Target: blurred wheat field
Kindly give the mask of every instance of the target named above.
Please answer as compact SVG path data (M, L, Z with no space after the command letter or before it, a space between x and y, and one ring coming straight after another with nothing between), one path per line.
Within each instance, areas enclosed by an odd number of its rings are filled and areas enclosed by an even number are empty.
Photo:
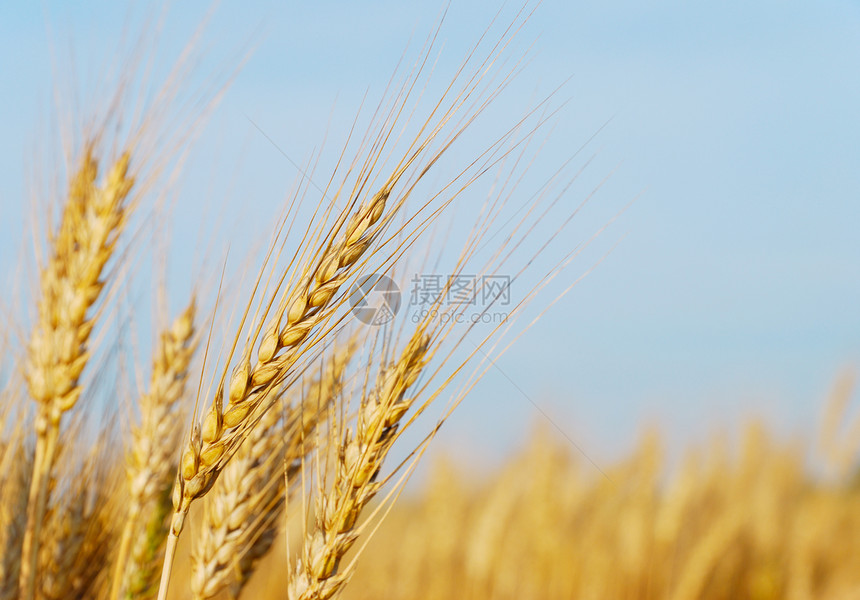
M648 434L626 460L599 466L545 429L494 473L477 472L468 455L436 460L422 485L406 487L437 432L503 353L583 277L569 266L615 219L584 239L571 241L570 224L602 184L580 199L568 194L590 158L555 157L554 175L531 190L525 174L540 156L541 136L563 103L550 94L507 121L480 121L528 61L511 48L535 8L527 2L509 21L491 19L457 69L434 81L444 17L416 54L403 57L380 98L359 109L328 173L300 173L269 229L251 232L265 242L239 273L189 274L191 292L183 297L156 274L170 259L148 236L168 227L175 182L194 135L234 76L228 67L211 89L184 89L200 55L189 49L160 84L147 80L147 57L132 57L123 67L115 89L54 142L61 157L33 198L32 255L20 254L29 293L4 300L0 356L0 600L330 599L712 599L836 599L860 597L860 487L855 476L860 426L850 415L855 386L850 375L840 380L825 407L818 439L786 442L760 421L683 453L678 462L664 454L659 433ZM423 312L410 314L388 298L415 268L431 269L441 287ZM495 288L493 277L523 282L503 319L484 320L511 290ZM479 149L459 151L458 143L477 131ZM369 304L370 291L385 291L381 305ZM455 288L462 277L474 279L474 287ZM453 213L471 229L452 228ZM454 165L441 169L455 146Z
M603 465L603 475L566 442L547 429L538 429L523 448L493 473L476 473L462 456L437 459L421 489L401 497L358 560L355 578L342 597L358 600L377 598L410 599L671 599L848 599L860 597L860 493L855 462L842 459L856 455L858 440L840 437L844 405L854 388L844 380L827 403L821 439L780 440L763 421L755 420L684 452L676 466L664 453L659 433L647 433L627 459ZM262 598L276 597L281 581L271 562L251 588Z
M760 423L745 428L742 455L733 457L718 444L685 454L681 470L666 479L657 438L647 438L630 458L605 470L611 481L596 478L563 442L553 444L540 437L485 484L476 488L450 464L439 465L423 496L397 505L360 561L355 580L345 596L351 598L552 598L701 599L854 598L860 594L860 546L858 542L860 489L853 480L824 485L808 474L798 448L773 441Z

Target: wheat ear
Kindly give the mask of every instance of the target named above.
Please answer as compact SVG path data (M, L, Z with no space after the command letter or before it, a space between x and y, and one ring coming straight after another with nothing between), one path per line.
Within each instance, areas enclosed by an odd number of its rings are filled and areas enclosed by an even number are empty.
M129 154L125 153L115 162L101 188L96 183L98 168L92 146L88 144L80 167L71 182L58 233L52 241L51 254L40 275L41 297L38 303L38 320L30 339L25 375L30 393L38 405L35 426L37 436L34 467L29 496L26 533L24 537L20 578L21 600L33 600L35 593L35 582L40 530L48 501L49 478L56 455L61 416L74 406L81 393L79 379L89 357L88 342L95 320L90 313L101 294L104 283L102 273L113 252L126 219L126 200L134 182L129 172Z
M446 190L456 185L450 199L434 204L443 192L432 195L400 228L401 240L395 235L375 244L421 181L454 142L501 91L514 73L509 73L499 87L491 91L482 89L493 65L516 30L510 27L482 61L475 58L480 41L467 57L402 154L397 159L387 147L400 139L398 119L412 119L407 103L429 61L429 50L434 38L393 101L387 116L382 106L380 132L365 139L361 149L366 159L353 161L347 173L357 177L351 189L346 191L346 180L338 187L330 182L333 198L322 219L311 226L294 260L298 266L279 301L273 295L263 307L268 326L255 325L253 336L240 351L241 360L228 379L225 371L216 387L211 406L203 417L202 426L193 425L174 488L174 510L157 600L165 600L177 542L191 503L205 495L247 435L274 402L280 385L296 377L296 363L326 336L323 326L345 300L339 288L361 269L375 253L387 248L380 267L396 260L457 195L482 175L500 139L442 188ZM390 158L397 164L384 179L378 173ZM337 201L348 192L347 205L341 212L334 211ZM463 75L473 58L480 63L472 76ZM404 180L404 189L388 202L400 180ZM337 215L334 225L326 232L325 225L332 213ZM238 343L238 334L227 357L232 362ZM287 272L279 280L275 291L281 291ZM458 123L451 120L462 110L466 112ZM432 146L437 137L442 137L439 147Z
M203 422L202 428L192 437L182 459L178 489L179 494L177 512L185 513L192 500L202 496L208 491L229 457L253 425L248 418L267 402L273 400L273 392L284 379L300 356L300 343L326 316L325 310L335 294L351 273L351 268L366 250L377 231L374 227L382 215L388 195L386 191L376 195L356 213L338 242L325 250L310 273L291 296L291 300L281 306L276 317L261 340L255 365L247 356L234 372L228 390L229 407L224 408L223 390L216 393L216 400Z
M250 364L250 347L242 362L234 371L228 389L229 406L225 408L223 385L216 391L214 402L204 420L202 429L195 425L182 458L173 497L175 513L172 519L158 600L166 599L172 560L178 538L191 503L208 492L227 463L256 424L277 398L279 386L287 379L306 348L301 344L312 330L328 319L335 294L352 273L353 268L377 236L386 220L382 218L394 179L368 201L362 203L348 221L344 212L329 242L322 245L313 264L305 269L303 279L277 308L276 315L260 342L256 364Z
M156 534L159 528L157 523L144 522L143 535L136 538L137 542L132 552L133 537L141 528L140 517L150 514L158 515L158 505L171 488L177 463L175 456L182 429L179 406L185 392L189 368L195 350L194 337L195 302L193 298L188 307L160 337L154 357L149 391L140 398L141 422L133 433L133 447L128 457L129 501L111 586L111 599L118 600L130 587L140 587L140 581L146 579L145 574L152 572L150 534ZM162 542L167 531L165 526L161 537Z
M314 600L331 598L347 582L349 573L338 573L340 561L358 537L355 527L360 514L382 485L376 479L383 462L394 441L400 421L412 405L412 399L405 396L407 390L416 381L430 356L430 336L426 334L423 327L419 327L410 339L398 360L383 367L379 375L376 386L370 393L363 395L359 410L355 434L346 433L338 455L335 477L331 491L317 495L314 528L304 536L303 558L298 561L286 595L291 600Z

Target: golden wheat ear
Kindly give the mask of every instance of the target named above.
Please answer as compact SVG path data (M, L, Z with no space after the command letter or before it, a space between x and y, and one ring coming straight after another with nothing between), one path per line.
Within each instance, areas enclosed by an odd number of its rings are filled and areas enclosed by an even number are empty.
M65 156L69 166L68 188L54 192L46 202L46 211L33 211L47 217L34 233L36 252L40 260L36 317L29 334L22 368L27 388L35 404L35 457L29 493L20 575L20 600L34 600L41 530L50 501L51 479L67 415L84 393L84 373L95 369L87 369L100 337L94 330L115 333L105 322L113 307L110 302L127 272L128 250L133 247L128 224L145 199L166 198L172 179L184 165L184 150L217 101L233 73L214 73L199 85L189 83L188 73L199 66L196 38L185 48L163 80L154 86L152 64L146 64L156 53L146 30L137 40L137 47L122 55L115 71L107 76L112 85L91 99L95 113L85 124L65 123L64 153L80 152L79 156ZM48 182L55 182L59 171L47 175ZM59 217L55 222L53 209L59 207Z
M283 471L285 439L283 422L279 411L273 409L267 413L244 442L204 503L204 519L193 549L191 587L194 598L200 600L212 598L228 587L241 589L241 584L250 575L251 567L244 558L253 561L256 555L269 549L256 546L258 541L261 545L271 544L270 523L273 519L278 522L283 510L285 489Z
M430 55L425 53L397 96L387 116L372 126L380 128L363 147L340 185L329 184L333 197L320 200L322 217L310 223L289 266L281 273L273 292L264 297L261 320L252 324L253 333L238 351L241 326L227 355L228 362L239 359L232 371L225 367L208 407L203 407L202 422L194 424L182 459L174 495L175 512L168 549L174 548L191 504L206 495L243 440L275 400L280 385L295 381L303 359L308 360L330 336L336 312L348 301L342 287L365 269L373 257L384 267L398 258L452 199L442 201L438 192L404 219L399 241L396 234L384 237L418 185L442 155L498 93L481 91L486 73L501 50L502 43L493 48L472 76L464 74L470 55L401 154L386 145L396 143L400 117L408 113L409 94L419 81ZM469 170L480 171L478 158L443 188L450 188L463 178L461 191L479 176ZM393 155L394 167L387 167L386 153ZM242 320L243 327L253 302L252 297ZM164 570L165 583L169 582L169 559ZM452 120L461 111L466 112L457 124ZM262 272L253 291L257 293Z
M306 342L312 331L330 318L336 292L352 273L355 264L378 234L377 224L381 218L387 197L386 193L375 195L369 203L363 203L340 235L335 231L331 241L324 244L316 259L305 266L299 282L274 309L276 314L259 344L256 361L252 364L250 359L254 344L246 349L242 361L233 372L225 399L223 377L201 427L195 424L182 457L173 495L174 513L169 534L159 595L160 600L165 599L177 540L191 504L208 493L230 460L257 424L280 396L282 386L295 382L295 365L316 341Z
M349 579L350 571L339 572L339 565L344 556L358 538L358 517L382 486L376 477L391 447L400 421L412 404L406 393L419 377L432 350L429 338L419 326L396 361L384 364L378 374L376 386L362 395L354 434L345 433L342 440L337 440L334 482L329 489L317 494L313 528L306 533L301 558L297 563L290 581L287 595L290 600L309 600L333 597Z
M405 176L438 131L419 134L421 143L402 160L374 194L363 190L382 148L377 148L367 157L354 193L332 222L320 222L309 226L317 235L308 234L295 255L294 270L285 270L275 291L266 301L264 308L265 328L262 320L256 324L254 334L241 351L241 359L228 378L226 369L218 382L214 398L199 425L194 425L182 458L174 493L175 514L172 522L159 600L165 597L176 542L191 504L208 493L227 464L257 423L276 401L281 387L295 382L300 374L301 361L311 356L332 330L326 328L336 312L347 300L341 287L362 269L367 259L380 250L377 243L396 212L402 207L411 187L389 206L389 200L398 182ZM236 336L227 360L232 360L240 332ZM414 175L419 179L427 173L427 168ZM289 283L280 290L289 275Z
M111 165L103 182L97 183L99 169L92 144L88 144L69 186L68 196L57 233L52 241L50 255L40 275L41 296L38 303L38 318L30 339L24 373L30 394L37 404L35 461L29 496L20 578L22 599L30 600L34 597L40 532L49 498L50 477L56 457L62 415L74 406L82 391L79 380L89 358L89 338L96 320L92 313L105 285L103 272L112 255L127 218L127 201L134 182L129 153L123 153Z
M493 67L517 29L516 22L493 43L483 58L477 55L485 49L483 36L468 55L451 81L410 136L400 130L418 109L409 106L432 56L427 47L388 108L381 106L357 155L340 184L330 183L342 173L333 173L328 189L333 198L323 197L289 265L271 278L277 281L273 291L260 286L261 272L217 381L213 383L214 397L196 411L174 490L174 511L159 591L159 600L166 599L175 548L192 504L207 495L239 447L277 399L281 386L296 383L303 367L315 358L321 345L333 338L337 319L348 298L342 287L367 268L371 258L385 269L395 262L460 193L480 177L511 130L491 144L436 193L421 201L415 211L403 215L403 224L392 234L394 218L405 211L406 203L437 162L513 77L514 72L501 71L502 84L492 88ZM262 306L250 323L245 323L259 290ZM246 324L250 331L244 344L239 344Z

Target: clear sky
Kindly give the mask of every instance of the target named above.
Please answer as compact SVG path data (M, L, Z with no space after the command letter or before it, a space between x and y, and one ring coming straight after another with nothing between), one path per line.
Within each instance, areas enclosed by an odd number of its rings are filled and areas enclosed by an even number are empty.
M672 439L687 441L749 412L764 414L784 431L811 430L829 386L840 369L860 362L860 1L791 2L543 1L522 34L522 49L533 43L530 65L501 105L515 111L567 81L560 95L569 100L553 124L552 136L534 173L547 175L608 121L589 147L597 156L588 169L591 184L613 173L574 232L588 236L634 197L638 199L602 237L595 254L572 266L568 277L578 276L618 242L609 256L498 363L505 375L491 371L450 424L444 438L476 447L492 459L524 436L530 422L543 420L533 402L596 459L629 445L643 422L662 424ZM326 136L333 152L364 93L380 94L402 51L432 30L442 3L374 2L223 2L217 7L204 41L214 57L229 57L252 44L256 48L209 123L179 197L178 218L189 221L216 202L241 220L250 201L273 216L296 171L251 124L251 119L295 161L305 161ZM62 65L74 65L83 88L99 77L93 65L109 57L129 16L117 2L5 3L0 8L0 264L4 282L13 280L26 203L26 170L37 148L56 141L46 124L51 113L51 40ZM444 45L438 70L450 69L496 11L497 3L453 0L442 34ZM166 55L182 46L208 7L200 2L178 2L170 9L160 43ZM197 250L173 240L178 263ZM572 189L571 202L581 200L589 187ZM187 285L187 274L176 268L176 287Z

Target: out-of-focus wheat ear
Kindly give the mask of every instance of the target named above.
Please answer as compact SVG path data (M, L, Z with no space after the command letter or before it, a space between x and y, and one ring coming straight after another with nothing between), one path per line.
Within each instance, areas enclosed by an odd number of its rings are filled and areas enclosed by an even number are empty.
M849 370L840 374L826 402L818 438L818 445L824 457L839 478L844 478L849 472L853 466L860 441L860 418L848 423L847 414L851 400L857 386L857 372Z
M295 490L296 475L310 447L302 442L311 436L326 408L333 403L342 389L344 372L356 347L351 339L341 348L337 347L320 372L310 377L302 398L287 394L284 398L286 405L284 412L273 409L266 413L225 469L212 491L206 498L204 523L199 533L193 556L192 590L196 599L210 599L226 589L230 598L238 598L259 561L268 553L284 521L288 495Z
M37 403L35 461L28 505L27 526L24 538L20 580L22 600L32 600L35 594L35 581L40 531L48 500L48 485L56 453L62 414L74 406L82 392L79 380L89 357L88 343L94 324L93 309L105 285L102 274L116 246L118 236L126 221L127 200L134 181L129 169L130 155L124 152L111 166L103 183L97 185L98 167L92 144L87 144L80 165L71 182L57 233L51 240L49 255L40 275L41 295L38 302L38 318L30 339L24 371L30 394Z
M139 399L141 418L140 425L133 430L133 447L127 457L127 469L129 493L123 529L111 584L111 599L119 600L133 582L138 589L146 574L152 575L151 557L159 552L150 550L159 529L157 522L141 522L141 516L149 518L158 514L165 495L169 496L178 462L177 458L183 425L183 417L180 406L185 391L189 369L196 345L194 339L195 302L193 298L187 308L160 337L154 356L149 391ZM166 538L167 528L163 527L161 542ZM132 552L132 540L137 540L136 549Z
M103 446L98 444L91 452L91 456L72 471L71 459L60 464L70 468L63 469L68 477L58 483L59 492L46 515L43 542L40 546L37 583L39 598L47 600L66 600L70 598L101 598L106 580L105 565L109 564L112 553L118 518L117 503L120 499L116 493L120 473Z
M91 516L87 513L86 490L79 489L60 498L62 506L57 506L48 513L44 529L45 541L40 545L39 560L39 578L38 576L39 598L56 599L74 597L76 556L81 552L86 534L87 524Z
M710 575L729 550L744 527L745 515L743 508L733 505L726 508L689 550L680 577L668 597L672 600L677 600L701 597Z
M18 585L21 556L21 541L25 531L29 483L33 461L32 448L28 449L23 443L20 429L12 433L11 439L0 442L0 464L8 465L0 474L0 600L13 600L18 598Z
M377 378L375 387L362 395L355 432L346 431L338 451L334 481L330 489L317 496L313 527L305 536L301 559L297 563L286 594L290 600L314 600L332 598L349 579L349 571L339 572L340 561L358 538L357 521L362 511L383 485L375 480L394 440L401 420L415 400L406 396L407 390L415 383L433 352L430 337L421 324L415 331L397 360L383 364Z

